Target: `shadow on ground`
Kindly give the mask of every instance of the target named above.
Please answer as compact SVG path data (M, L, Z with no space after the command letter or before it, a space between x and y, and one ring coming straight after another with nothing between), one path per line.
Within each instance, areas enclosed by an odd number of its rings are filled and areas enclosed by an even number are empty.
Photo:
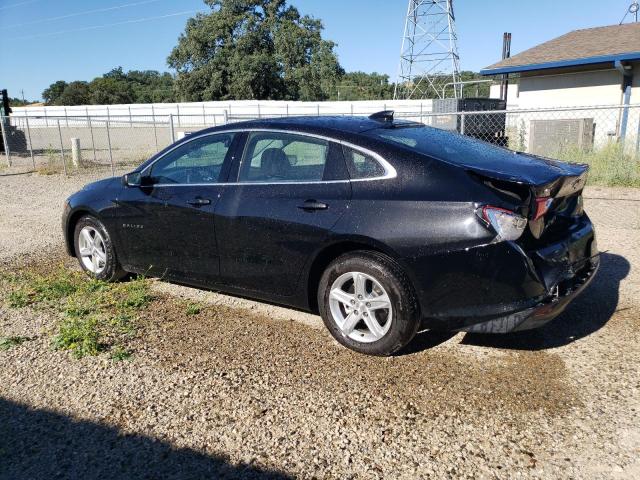
M611 318L617 310L619 299L619 289L620 283L628 274L630 270L630 264L624 257L614 254L602 253L600 269L592 283L564 312L551 322L538 329L507 334L475 334L467 333L461 343L473 345L508 349L529 350L540 350L563 346L594 333L603 327Z
M46 411L32 409L0 398L0 480L55 479L189 479L218 478L267 479L282 480L291 478L285 474L264 470L247 465L241 466L230 465L226 458L206 455L189 449L176 449L167 443L147 437L121 435L117 429L86 421L76 421L62 415Z

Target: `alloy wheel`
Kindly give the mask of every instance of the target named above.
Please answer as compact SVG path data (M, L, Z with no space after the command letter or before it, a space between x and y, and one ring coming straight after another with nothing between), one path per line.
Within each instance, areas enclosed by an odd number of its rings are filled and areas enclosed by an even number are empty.
M79 253L83 266L90 272L96 275L100 274L106 267L107 258L106 247L104 239L98 230L91 226L86 226L79 231L78 245Z
M360 272L348 272L339 276L332 284L329 296L329 304L332 317L341 333L352 340L364 343L369 343L379 340L385 336L390 328L393 317L393 309L390 298L383 286L373 276Z

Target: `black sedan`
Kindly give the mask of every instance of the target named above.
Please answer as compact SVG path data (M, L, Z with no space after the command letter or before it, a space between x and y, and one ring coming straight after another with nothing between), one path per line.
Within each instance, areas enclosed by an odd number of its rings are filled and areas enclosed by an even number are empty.
M368 117L316 117L258 120L199 131L164 149L127 175L90 184L67 200L63 217L63 229L69 254L77 257L83 269L100 280L115 281L132 272L319 313L336 341L356 351L377 355L390 355L409 343L420 328L497 333L536 328L558 315L593 277L599 263L593 227L583 208L582 194L588 167L559 162L509 150L416 123L395 121L390 111Z

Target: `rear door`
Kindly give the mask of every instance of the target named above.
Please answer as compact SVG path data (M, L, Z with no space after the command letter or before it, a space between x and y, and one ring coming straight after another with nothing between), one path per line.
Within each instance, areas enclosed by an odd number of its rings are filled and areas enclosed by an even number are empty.
M232 155L236 133L218 133L198 136L178 146L144 170L142 187L127 187L119 200L120 234L124 248L125 263L154 275L171 277L194 283L212 283L218 279L219 269L219 258L215 234L214 210L224 187L219 183L226 174Z
M285 297L295 293L305 263L321 244L347 207L351 197L351 188L340 146L326 139L307 135L273 131L256 131L248 133L235 184L229 184L216 209L216 227L221 265L221 279L226 285L254 292Z

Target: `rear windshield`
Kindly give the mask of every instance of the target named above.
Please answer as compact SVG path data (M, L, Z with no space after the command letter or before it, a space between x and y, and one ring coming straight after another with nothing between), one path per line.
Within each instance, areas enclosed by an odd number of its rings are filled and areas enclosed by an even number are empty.
M504 155L509 152L503 148L454 133L430 127L421 126L417 127L387 128L379 128L365 132L364 134L402 146L433 158L440 159L454 163L474 164L480 166L487 162L492 162L496 160L496 154Z

